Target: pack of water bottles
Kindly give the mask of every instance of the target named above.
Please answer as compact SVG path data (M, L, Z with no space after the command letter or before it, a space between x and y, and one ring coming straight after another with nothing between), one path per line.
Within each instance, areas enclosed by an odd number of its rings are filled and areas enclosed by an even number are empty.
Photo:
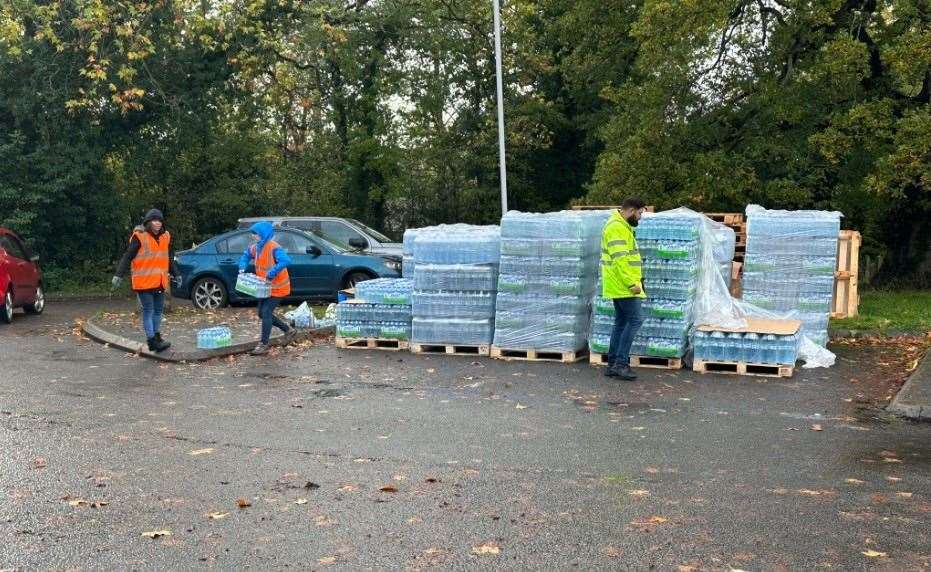
M601 230L610 215L609 211L566 211L546 213L527 213L510 211L501 220L501 262L495 319L494 345L505 349L524 350L576 351L584 347L589 336L591 302L599 275Z
M371 303L357 298L339 303L336 307L336 330L337 336L347 338L369 338L409 340L411 336L411 305L395 304Z
M271 293L271 284L267 281L252 273L240 273L237 278L235 289L238 292L260 299L270 297Z
M790 211L768 210L756 205L749 205L747 209L747 246L744 266L743 299L758 307L777 312L795 312L802 322L802 333L823 347L827 341L827 325L831 307L841 213L824 211Z
M401 305L410 306L413 286L413 280L401 278L378 278L360 282L355 285L356 298L374 304Z
M456 224L417 229L410 241L412 286L412 340L419 343L462 345L488 345L492 342L500 255L500 229L496 226L479 226Z
M409 279L413 277L415 269L413 246L414 241L418 233L421 229L408 229L404 232L402 244L402 276Z
M798 320L771 320L748 317L746 328L736 329L719 329L707 326L701 327L696 330L693 337L694 359L715 362L740 362L752 364L765 364L794 365L798 359L801 336L799 329L801 324Z
M199 330L197 334L197 349L214 349L232 346L232 335L229 326L216 326Z

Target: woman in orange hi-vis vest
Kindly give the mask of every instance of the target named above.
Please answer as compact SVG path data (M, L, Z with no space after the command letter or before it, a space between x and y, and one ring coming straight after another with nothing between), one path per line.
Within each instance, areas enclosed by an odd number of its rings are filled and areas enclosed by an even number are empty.
M269 343L272 326L279 328L286 334L288 341L293 333L293 329L276 316L274 311L284 298L290 295L290 282L288 270L290 259L285 251L273 240L274 228L270 222L259 222L250 227L253 237L253 244L246 248L239 261L239 272L243 274L249 264L254 261L257 276L271 283L271 297L259 300L258 313L262 322L260 343L252 350L251 355L263 355L269 352Z
M113 290L117 288L126 274L130 271L132 290L137 293L142 309L142 320L149 350L159 352L167 350L172 345L161 338L160 328L163 312L165 291L170 289L171 277L170 272L173 266L170 250L171 235L164 227L164 217L159 209L151 209L146 215L141 226L137 226L129 240L129 246L119 263L115 274L111 282Z

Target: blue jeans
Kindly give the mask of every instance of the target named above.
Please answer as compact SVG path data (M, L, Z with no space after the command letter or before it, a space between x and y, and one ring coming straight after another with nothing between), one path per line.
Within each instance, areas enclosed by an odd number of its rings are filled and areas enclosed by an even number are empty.
M282 298L270 297L265 299L261 299L258 304L258 314L261 320L261 344L268 344L270 339L271 330L273 325L285 332L289 331L289 326L275 315L274 311L282 301Z
M137 295L142 307L142 322L147 339L154 337L156 333L160 333L160 324L163 316L164 300L164 292L138 292Z
M633 297L627 298L613 299L615 314L615 322L611 337L608 356L609 366L620 365L630 365L630 350L633 340L643 321L641 314L641 298Z

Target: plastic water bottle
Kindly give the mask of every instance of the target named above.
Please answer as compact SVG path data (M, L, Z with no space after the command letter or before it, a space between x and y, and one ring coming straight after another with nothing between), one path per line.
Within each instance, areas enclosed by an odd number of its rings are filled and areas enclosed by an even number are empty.
M745 349L744 356L744 361L751 363L762 363L761 347L759 342L760 336L752 331L744 335L744 345Z
M717 331L712 331L708 339L709 341L709 350L705 359L709 361L724 361L724 348L725 336L723 332Z
M723 361L729 361L734 362L741 361L743 334L735 332L731 332L727 334L727 342L725 348L725 356Z

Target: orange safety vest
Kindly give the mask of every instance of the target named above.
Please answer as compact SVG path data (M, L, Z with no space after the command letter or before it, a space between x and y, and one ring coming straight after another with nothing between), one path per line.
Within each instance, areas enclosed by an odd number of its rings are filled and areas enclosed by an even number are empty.
M169 280L168 276L170 266L169 255L170 233L166 231L160 234L157 240L150 232L141 231L134 231L133 235L140 241L140 249L131 264L131 270L132 290L137 291L151 290L160 288L167 290L169 286Z
M269 240L257 256L255 244L251 246L251 253L255 261L256 275L264 280L275 265L273 251L280 246L275 241ZM288 296L291 291L289 274L287 268L283 268L275 277L271 284L271 296L281 298Z

